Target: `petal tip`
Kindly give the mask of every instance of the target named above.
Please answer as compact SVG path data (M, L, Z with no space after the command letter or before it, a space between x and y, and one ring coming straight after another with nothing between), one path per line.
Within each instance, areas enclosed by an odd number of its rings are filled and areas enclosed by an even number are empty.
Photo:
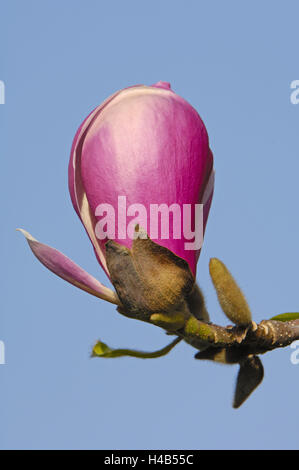
M162 88L166 89L171 90L171 84L168 82L163 81L159 81L151 86L154 86L152 87Z
M22 233L25 237L27 240L28 241L37 241L30 233L23 229L19 228L17 228L16 231L18 231Z

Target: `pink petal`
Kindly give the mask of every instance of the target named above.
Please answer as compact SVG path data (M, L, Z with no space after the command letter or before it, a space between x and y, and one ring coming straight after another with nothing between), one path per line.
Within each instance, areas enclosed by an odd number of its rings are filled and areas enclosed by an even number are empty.
M140 86L124 90L112 98L90 122L87 133L82 141L80 152L80 181L86 192L87 203L90 211L94 215L99 204L107 203L117 208L118 196L127 196L127 206L138 203L143 205L150 215L150 204L193 204L201 203L205 198L204 217L205 226L213 193L213 176L208 184L213 166L213 156L210 150L207 132L203 123L195 109L182 98L172 92L165 84L159 83L151 87ZM199 250L185 250L185 238L175 239L171 233L169 239L159 237L154 240L186 260L195 275ZM132 242L129 238L115 237L118 243L130 247ZM103 253L105 240L98 240ZM117 222L115 234L119 233ZM151 225L148 217L147 226Z
M51 271L63 279L77 287L95 296L119 306L119 301L116 293L103 285L96 279L76 264L70 259L55 249L39 242L30 235L29 233L22 229L17 229L25 236L32 251L39 261Z
M81 170L81 154L83 145L88 131L95 119L99 116L102 111L122 90L120 90L109 97L100 105L91 112L83 122L77 131L72 144L68 173L69 179L69 189L72 202L74 208L82 222L92 243L98 260L109 278L109 274L103 248L99 242L95 235L95 226L97 221L93 212L91 212L82 181Z

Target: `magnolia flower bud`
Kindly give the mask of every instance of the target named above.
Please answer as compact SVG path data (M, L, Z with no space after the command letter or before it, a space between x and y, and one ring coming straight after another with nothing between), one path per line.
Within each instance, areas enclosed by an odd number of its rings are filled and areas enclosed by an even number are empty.
M170 84L160 82L153 86L135 86L121 91L109 98L89 115L78 130L73 143L69 168L69 188L73 204L91 239L100 262L106 271L105 242L110 238L130 249L134 233L135 225L139 224L155 242L167 248L187 261L194 275L213 193L213 157L209 148L208 137L204 124L195 109L183 99L170 90ZM200 213L203 208L203 221Z
M72 145L69 167L69 189L73 205L85 228L94 248L98 260L108 276L112 279L108 268L106 246L107 240L113 240L115 244L110 252L116 257L116 243L127 249L132 249L134 237L147 238L147 233L152 241L165 249L160 265L164 264L168 251L186 263L173 263L180 267L176 278L182 279L182 270L190 270L194 279L205 228L212 199L214 182L213 157L209 147L207 131L199 115L190 104L171 90L168 83L160 82L152 86L137 85L117 92L90 113L78 129ZM51 270L68 281L81 288L115 303L119 303L117 295L111 291L110 300L103 285L103 296L97 280L92 281L90 276L57 251L42 245L27 234L27 239L35 255ZM180 295L187 289L182 281L176 295ZM145 284L151 283L152 289L156 289L149 272ZM173 270L169 269L167 276L171 274L173 283L177 282ZM186 284L190 287L190 276L187 272ZM154 257L150 265L155 266Z

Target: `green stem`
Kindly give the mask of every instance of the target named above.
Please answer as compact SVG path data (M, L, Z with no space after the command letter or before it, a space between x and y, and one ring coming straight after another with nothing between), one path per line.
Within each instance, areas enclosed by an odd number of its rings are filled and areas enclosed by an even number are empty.
M146 359L156 358L164 356L174 348L182 339L181 337L176 337L175 340L165 347L159 350L151 352L145 352L136 350L124 349L112 349L104 343L99 341L94 347L92 353L92 357L113 358L127 356L139 358Z

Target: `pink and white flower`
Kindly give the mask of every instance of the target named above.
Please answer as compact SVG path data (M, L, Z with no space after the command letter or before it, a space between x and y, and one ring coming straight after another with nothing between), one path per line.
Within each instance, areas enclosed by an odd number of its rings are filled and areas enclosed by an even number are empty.
M97 259L109 277L105 254L105 244L107 239L97 237L96 228L101 216L97 210L100 205L108 204L116 209L120 196L125 197L127 206L138 204L146 209L148 228L150 224L150 205L163 205L170 207L174 204L181 206L203 204L203 232L205 228L212 200L214 183L213 158L209 145L208 135L204 124L197 112L188 102L173 92L168 83L159 82L151 86L137 85L117 92L92 111L79 128L75 136L71 151L69 166L69 189L73 205L92 243ZM46 267L59 276L78 287L90 293L118 305L118 295L100 283L60 252L37 241L27 232L22 230L34 254ZM169 237L165 238L159 233L154 241L187 261L194 277L200 249L186 249L186 242L190 241L184 234L179 238L174 236L174 227L170 223ZM132 243L132 238L128 232L129 217L115 216L115 242L130 248ZM195 215L191 212L191 226L195 224Z

